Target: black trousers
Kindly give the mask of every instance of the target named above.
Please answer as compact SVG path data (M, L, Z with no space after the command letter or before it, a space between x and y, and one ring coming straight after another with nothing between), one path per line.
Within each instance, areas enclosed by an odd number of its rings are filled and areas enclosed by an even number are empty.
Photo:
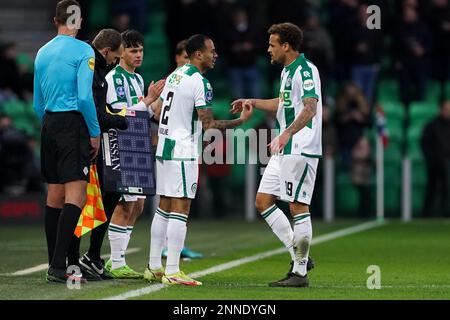
M432 163L427 163L427 173L428 177L426 187L426 192L422 210L424 217L439 216L444 216L442 215L450 216L450 177L450 159L439 164Z

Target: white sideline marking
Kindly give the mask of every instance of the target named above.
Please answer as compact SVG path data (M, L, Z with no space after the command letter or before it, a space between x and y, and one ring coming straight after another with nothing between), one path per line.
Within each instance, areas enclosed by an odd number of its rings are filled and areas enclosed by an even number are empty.
M41 264L33 267L21 270L11 273L2 274L2 275L7 276L21 276L26 275L45 270L49 267L47 263L43 264ZM126 251L126 254L131 254L137 252L141 250L141 248L131 248ZM107 258L111 255L107 254L106 254L101 256L103 258Z
M281 247L283 248L276 249L258 254L248 257L235 260L225 263L200 271L190 273L189 276L195 278L199 278L211 274L227 270L247 263L255 261L286 252L286 247ZM351 227L335 231L318 237L313 239L311 245L315 245L338 238L363 231L382 225L382 222L372 221ZM167 285L159 284L154 284L143 288L129 291L122 294L102 299L105 300L123 300L137 297L158 291L165 287Z

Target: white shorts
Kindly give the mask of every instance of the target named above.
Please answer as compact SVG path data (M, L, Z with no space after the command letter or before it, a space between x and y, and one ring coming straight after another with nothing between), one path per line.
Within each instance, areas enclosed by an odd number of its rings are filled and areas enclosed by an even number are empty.
M291 202L299 202L309 205L312 197L319 158L306 157L301 155L274 155L271 158L265 170L259 186L258 193L263 193L275 195L284 201Z
M166 160L156 159L156 166L157 171L156 182L156 194L164 196L178 198L187 198L194 199L196 194L199 170L198 165L198 161Z
M146 199L146 196L142 195L124 194L122 194L119 200L119 201L124 202L135 202L139 200L137 199Z

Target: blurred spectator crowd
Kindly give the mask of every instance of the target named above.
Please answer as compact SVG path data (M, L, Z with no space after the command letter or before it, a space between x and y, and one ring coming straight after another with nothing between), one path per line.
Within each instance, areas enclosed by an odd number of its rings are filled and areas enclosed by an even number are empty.
M157 12L163 12L165 19L163 30L168 58L165 72L169 73L175 66L173 60L177 43L195 33L208 34L215 42L219 57L217 69L210 76L213 87L217 88L215 97L230 99L245 97L267 98L278 95L279 66L270 66L267 54L267 28L274 23L289 21L300 26L305 34L301 51L318 67L321 76L324 111L324 155L337 158L339 169L348 174L351 183L359 190L359 213L366 215L373 210L370 187L373 181L374 163L373 137L367 132L371 132L375 107L393 104L407 112L415 103L423 101L437 110L442 101L450 99L450 0L244 0L91 0L80 0L84 18L80 39L89 39L96 31L91 21L99 18L91 8L106 8L108 21L100 22L95 26L113 27L120 31L133 27L152 38L156 33L151 22ZM0 45L0 106L11 99L30 101L32 89L32 70L27 59L19 58L15 44ZM367 19L374 13L367 10L371 4L380 7L381 29L367 29ZM218 168L204 170L212 173L211 183L231 174L230 167ZM402 136L406 136L411 125L407 114L399 123ZM152 47L146 47L146 59L156 60L161 53ZM39 137L25 134L23 147L28 150ZM1 128L0 153L11 154L2 150L7 130ZM265 117L260 127L271 127L274 119ZM435 99L427 99L430 85L436 90ZM12 180L1 173L1 184L7 184ZM228 205L216 199L211 202L223 208ZM445 130L436 130L434 134L442 135ZM226 80L226 85L220 86L219 79ZM407 141L401 139L402 152ZM28 173L34 170L20 166ZM7 127L14 128L14 120ZM387 124L391 120L387 112ZM26 160L32 164L36 160ZM212 185L211 190L219 190ZM434 172L428 172L430 178Z

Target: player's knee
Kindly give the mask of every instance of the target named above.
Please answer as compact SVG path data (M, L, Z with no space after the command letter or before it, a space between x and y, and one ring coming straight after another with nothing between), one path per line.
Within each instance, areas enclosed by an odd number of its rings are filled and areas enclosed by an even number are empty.
M48 193L47 200L46 202L47 206L54 208L62 208L65 202L65 198L64 193L60 194L52 194Z
M310 212L309 207L309 205L302 203L298 202L294 202L289 204L291 215L293 216L297 214L309 213Z
M171 203L170 198L165 197L161 196L159 204L159 209L163 210L165 212L170 212L171 208Z
M258 212L261 213L274 204L263 196L262 196L258 194L256 197L255 204L255 206Z
M65 202L65 191L64 186L60 185L57 185L49 184L48 188L47 199L46 203L49 207L58 208L62 208Z
M115 213L123 219L128 220L133 214L133 203L131 202L119 202L115 211Z
M137 217L141 216L143 212L144 208L144 205L142 204L136 204L134 210L134 215Z

